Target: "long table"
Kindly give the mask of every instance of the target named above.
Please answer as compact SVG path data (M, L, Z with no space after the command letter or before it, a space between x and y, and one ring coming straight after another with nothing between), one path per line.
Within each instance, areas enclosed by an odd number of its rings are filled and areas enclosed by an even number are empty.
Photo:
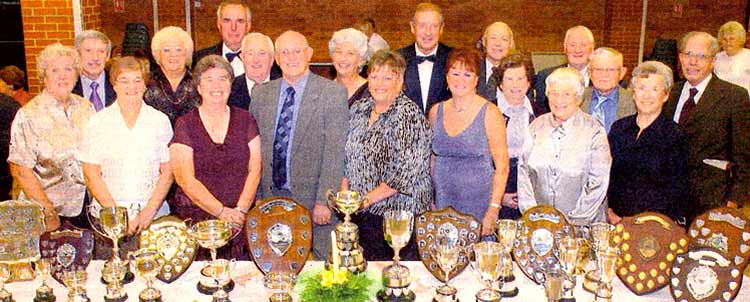
M254 301L265 301L268 296L262 282L262 274L251 261L237 262L233 275L236 285L229 295L233 302ZM195 287L200 277L199 271L205 263L196 261L182 276L170 285L157 280L154 284L163 293L163 302L211 302L210 296L200 294ZM431 275L421 262L401 262L411 269L412 279L411 289L416 293L418 302L431 302L435 287L441 283ZM629 302L674 301L667 287L648 295L638 296L629 291L616 277L613 286L613 302ZM526 277L519 268L515 267L516 282L520 290L518 297L503 299L503 301L533 302L546 300L543 288ZM474 295L482 286L477 275L468 268L450 282L458 289L458 298L464 302L474 301ZM103 301L105 286L99 282L103 261L92 261L87 270L88 274L87 293L92 302ZM32 281L17 282L6 285L17 302L31 302L34 296L36 288L42 283L37 280ZM145 281L136 275L136 280L124 286L129 296L128 301L138 301L138 294L145 286ZM574 294L579 302L594 301L594 295L584 290L581 285L582 280L580 276ZM57 297L57 301L63 302L67 300L67 290L51 278L49 283ZM368 274L379 279L381 270L391 262L368 262ZM735 301L741 302L750 301L750 282L746 278ZM323 263L318 261L309 261L302 271L320 269Z

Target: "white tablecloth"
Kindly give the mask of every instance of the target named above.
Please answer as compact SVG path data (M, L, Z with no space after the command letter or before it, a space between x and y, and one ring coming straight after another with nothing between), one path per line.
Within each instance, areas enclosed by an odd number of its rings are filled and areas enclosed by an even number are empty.
M161 290L164 302L190 302L194 301L205 302L212 301L210 296L200 294L195 287L200 277L199 269L203 267L203 262L195 262L180 278L170 284L159 281L154 282L156 288ZM238 262L233 275L237 283L230 295L232 302L257 301L266 301L267 295L262 283L262 275L252 262ZM401 262L411 269L412 279L411 289L415 291L418 302L431 302L435 287L441 283L429 273L421 262ZM613 302L628 302L673 301L668 287L644 296L636 296L621 283L616 277L612 287L614 287ZM515 266L516 281L520 291L517 297L505 299L502 301L534 302L546 300L543 288L530 280ZM464 302L475 301L474 295L482 286L476 275L468 268L450 282L458 289L459 299ZM92 261L87 270L88 274L87 293L92 302L103 301L105 286L99 282L103 261ZM31 302L34 296L36 288L42 283L37 280L24 282L17 282L6 285L17 302ZM144 280L136 275L136 280L124 286L129 296L128 301L138 301L138 294L145 287ZM51 278L49 283L53 288L58 301L65 302L68 290ZM582 289L580 279L574 293L579 302L594 301L594 295ZM750 301L750 281L744 280L738 296L734 301L741 302ZM373 277L379 277L382 269L391 262L369 262L368 271ZM322 262L310 261L305 265L305 270L318 269L322 266Z

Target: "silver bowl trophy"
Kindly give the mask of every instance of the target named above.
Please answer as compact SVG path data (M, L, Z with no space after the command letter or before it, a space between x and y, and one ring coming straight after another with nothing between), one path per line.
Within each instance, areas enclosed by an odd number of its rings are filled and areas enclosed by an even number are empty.
M67 302L90 302L90 300L87 296L85 286L87 279L87 275L86 271L82 270L75 270L71 271L66 271L62 273L62 279L65 286L68 290L68 298Z
M472 266L473 270L478 274L485 287L477 292L475 296L477 302L499 302L502 297L501 293L497 290L493 289L493 285L494 281L498 280L505 264L510 259L506 259L506 252L502 243L485 241L474 244L468 248L473 255L475 260ZM500 279L501 284L504 280Z
M133 281L134 277L133 273L129 269L128 264L120 258L119 240L124 237L128 229L128 209L120 206L113 207L103 207L98 209L98 219L92 218L90 213L88 217L93 230L100 235L113 241L112 256L106 263L110 263L114 262L117 267L121 266L125 267L125 274L117 282L123 284L127 284ZM104 283L109 283L104 276L103 271L101 281ZM91 205L89 213L99 207Z
M47 281L50 275L50 260L46 258L41 258L34 263L34 268L37 276L42 282L40 286L36 290L36 295L33 302L52 302L56 301L56 297L53 292L52 288L48 286Z
M331 191L327 192L329 204L335 209L345 215L344 222L337 224L335 228L336 240L338 255L332 255L328 262L325 263L326 267L330 267L334 262L332 257L339 257L338 261L340 268L345 269L352 273L360 273L365 271L367 266L362 249L358 242L359 238L358 226L350 221L350 216L360 208L365 199L359 192L353 191L341 191L335 194Z
M611 283L614 277L616 269L616 263L620 253L619 248L607 246L605 247L600 247L597 252L597 269L599 273L599 280L596 295L596 301L609 302L612 300L612 285Z
M272 302L293 302L292 296L289 294L294 286L296 279L296 275L292 272L284 271L276 272L278 271L273 271L266 274L263 278L263 283L265 287L270 294L269 301ZM326 301L330 302L334 301Z
M383 228L385 240L393 248L394 252L393 264L384 268L382 274L382 280L385 288L377 293L377 297L378 301L397 301L401 302L414 301L416 294L409 289L411 281L410 272L407 267L399 263L400 257L399 255L400 249L406 246L410 240L414 223L414 217L412 213L407 211L388 211L383 216Z
M5 289L5 283L10 279L11 273L10 269L8 264L4 263L0 263L0 302L14 302L13 298L11 293Z
M127 262L117 260L105 262L102 272L102 277L106 283L106 293L104 297L104 302L123 302L127 300L128 295L124 290L121 282L128 270L128 266Z
M444 274L444 284L436 288L436 294L432 301L435 302L458 302L457 295L457 289L449 284L450 274L458 265L459 255L462 251L464 247L458 242L458 236L449 236L452 234L440 234L430 246L430 256L440 268Z
M496 231L499 244L502 244L506 254L504 255L508 261L503 262L503 267L500 276L503 280L500 290L502 297L514 297L518 295L519 291L515 281L515 277L513 273L513 265L511 255L518 229L518 225L517 221L510 219L501 219L497 221L497 229Z
M139 302L162 302L162 295L160 291L153 287L153 280L160 270L161 266L157 260L158 251L151 249L143 248L134 252L129 255L131 262L135 269L142 277L146 279L146 288L139 293Z
M198 283L198 289L201 293L208 294L212 293L212 302L230 302L227 291L233 290L234 284L230 277L225 278L224 272L229 275L230 269L228 260L223 259L219 260L216 259L217 255L216 249L226 245L233 236L232 227L228 222L216 219L198 222L191 226L188 233L192 236L201 247L209 249L211 254L211 260L202 271L202 274L208 274L213 280L213 287L207 287L201 282Z
M575 280L575 273L579 257L579 240L571 236L559 238L557 246L557 257L562 270L562 275L565 277L562 286L563 291L562 296L560 299L561 302L575 302L576 300L573 294L573 289L576 285Z

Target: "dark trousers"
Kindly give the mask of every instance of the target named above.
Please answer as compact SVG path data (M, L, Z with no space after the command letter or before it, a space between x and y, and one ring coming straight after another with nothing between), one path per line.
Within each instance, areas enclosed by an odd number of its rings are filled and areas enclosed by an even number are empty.
M352 220L359 228L359 242L364 251L365 259L369 261L389 261L393 259L394 253L392 249L385 240L383 232L383 217L367 212L364 212L353 215ZM411 239L407 245L400 250L401 261L419 261L415 235L413 230Z

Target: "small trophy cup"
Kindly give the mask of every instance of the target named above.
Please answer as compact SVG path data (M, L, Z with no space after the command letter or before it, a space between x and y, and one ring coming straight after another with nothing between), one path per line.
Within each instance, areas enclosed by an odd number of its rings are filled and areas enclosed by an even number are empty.
M214 268L222 266L216 259L217 255L216 249L226 245L232 237L232 230L231 226L228 222L216 219L198 222L191 227L188 233L192 236L201 247L209 249L211 254L212 259L209 266ZM220 280L220 269L210 269L210 273L215 285L215 289L209 288L204 288L199 281L198 288L202 293L210 293L213 289L213 302L226 302L230 301L226 290L231 290L235 284L230 280L226 285L222 286Z
M378 301L396 301L403 302L414 301L416 295L409 289L410 281L410 272L407 267L399 263L400 258L399 253L401 248L405 247L410 240L414 222L413 215L411 212L403 211L391 211L385 213L383 217L383 226L384 236L388 244L393 248L394 252L393 264L386 267L381 274L385 289L378 292L377 295Z
M9 265L5 263L0 263L0 302L14 302L13 298L11 293L5 289L5 282L10 279L11 271L10 273Z
M127 300L128 295L123 289L121 281L128 270L127 267L128 266L127 262L116 260L104 262L104 266L102 272L102 277L106 283L106 293L104 297L105 302L123 302Z
M271 294L269 301L272 302L293 302L292 296L289 293L294 286L297 277L291 272L284 271L280 272L273 271L266 274L263 279L264 286Z
M579 241L573 237L563 237L558 242L558 259L564 273L563 292L560 302L575 302L576 300L573 294L573 289L575 286L575 272L579 257Z
M544 276L543 284L548 302L562 302L563 300L564 284L566 280L564 274L560 270L559 266L554 265L552 266L548 266L545 272L542 273Z
M46 258L41 258L34 263L36 274L40 278L42 283L36 291L36 295L33 302L54 302L56 298L51 287L48 286L47 281L49 277L50 271L50 260Z
M616 263L619 256L619 249L615 247L610 247L608 246L603 248L599 248L597 252L597 267L599 274L599 281L596 293L596 301L610 302L612 297L612 285L611 283L615 275Z
M135 269L146 281L146 287L139 295L139 302L162 302L162 297L161 292L157 289L153 287L153 280L158 273L161 267L157 260L157 251L152 249L139 249L129 255L131 263Z
M353 191L341 191L335 194L328 190L329 204L334 208L345 215L345 221L336 225L335 230L336 234L338 255L331 255L334 257L339 257L339 261L340 267L348 270L353 273L360 273L365 271L367 266L361 247L358 242L359 238L358 226L350 221L350 215L357 211L365 200L359 192ZM330 261L325 264L330 267L334 262L332 257Z
M479 290L475 296L477 302L499 302L502 296L500 292L492 288L493 282L499 278L504 265L506 252L502 243L485 241L473 245L470 248L474 255L475 261L473 268L479 275L485 286L483 289Z
M87 275L86 271L82 270L75 270L71 271L66 271L62 273L62 279L64 284L68 290L68 298L67 302L90 302L90 300L87 296L85 285L87 279Z
M99 225L101 229L97 228L95 223L91 222L92 229L102 236L108 238L113 241L112 256L107 262L122 262L119 253L119 240L124 237L128 227L128 210L124 207L117 206L113 207L104 207L99 210ZM129 271L127 264L124 265L126 272L119 281L121 284L127 284L133 281L134 277L133 273ZM102 281L107 282L103 276L104 274L102 271Z
M610 246L610 241L615 231L615 227L613 225L603 222L596 222L591 224L590 228L591 244L591 257L594 262L598 261L598 256L601 250L605 249ZM596 264L596 269L586 273L584 280L584 288L595 293L598 288L598 284L600 277L599 266Z
M515 220L507 219L502 219L497 221L497 230L498 242L503 245L503 248L506 252L505 259L511 260L511 254L518 229L518 225ZM501 277L503 280L503 286L500 290L502 297L514 297L518 295L519 291L515 281L515 277L513 274L513 266L512 261L505 261L501 273Z
M459 301L456 296L457 292L456 288L450 285L449 286L450 274L457 266L460 251L464 248L458 243L458 238L445 235L442 236L438 236L430 247L430 255L444 273L444 284L436 288L436 294L432 301L435 302L457 302Z

